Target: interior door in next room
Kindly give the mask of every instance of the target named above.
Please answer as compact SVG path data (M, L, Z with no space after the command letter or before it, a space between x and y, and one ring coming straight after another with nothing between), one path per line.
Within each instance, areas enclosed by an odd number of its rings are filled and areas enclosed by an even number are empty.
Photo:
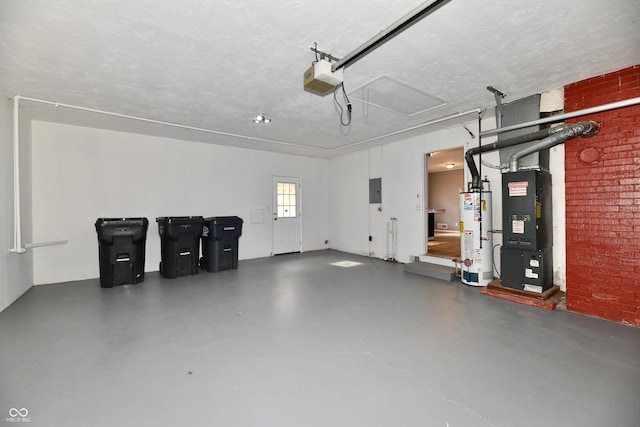
M273 217L274 255L279 254L297 252L301 252L301 214L300 177L291 177L273 176L273 204L274 208Z

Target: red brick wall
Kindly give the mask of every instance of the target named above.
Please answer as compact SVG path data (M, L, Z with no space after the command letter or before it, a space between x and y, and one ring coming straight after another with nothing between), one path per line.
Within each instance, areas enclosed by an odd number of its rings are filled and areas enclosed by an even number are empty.
M566 204L566 257L567 269L566 286L567 308L574 311L640 327L640 106L633 106L573 119L569 122L595 120L601 124L601 131L593 138L577 138L565 142ZM578 82L565 87L565 111L569 112L631 98L640 97L640 65Z

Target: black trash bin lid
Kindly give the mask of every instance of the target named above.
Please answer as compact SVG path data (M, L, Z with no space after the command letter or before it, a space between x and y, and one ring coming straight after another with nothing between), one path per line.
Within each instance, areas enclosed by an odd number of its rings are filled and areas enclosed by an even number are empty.
M96 227L101 226L120 226L133 225L131 226L138 225L148 225L148 219L145 217L135 217L131 218L98 218L95 223Z
M194 223L194 222L198 223L204 221L204 216L169 216L167 217L157 217L156 222L160 222L179 223L183 222Z
M220 216L216 217L208 217L204 219L205 223L218 224L242 224L243 222L242 218L241 218L237 216Z

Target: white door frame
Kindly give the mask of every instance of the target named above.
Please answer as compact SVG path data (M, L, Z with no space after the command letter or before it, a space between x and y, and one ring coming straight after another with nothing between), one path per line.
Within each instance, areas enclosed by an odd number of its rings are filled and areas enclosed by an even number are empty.
M272 182L272 214L273 236L273 255L296 252L302 252L302 197L301 182L302 180L300 176L295 177L291 176L278 176L274 175ZM278 228L283 219L278 220L277 209L277 197L276 184L279 182L287 182L296 184L296 206L297 214L295 220L297 222L296 229L297 235L299 238L297 244L296 244L284 249L278 247Z

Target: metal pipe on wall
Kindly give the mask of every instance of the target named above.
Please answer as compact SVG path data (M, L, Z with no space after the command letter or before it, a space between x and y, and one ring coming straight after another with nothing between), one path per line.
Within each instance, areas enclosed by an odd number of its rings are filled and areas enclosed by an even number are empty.
M392 260L395 261L397 260L397 218L393 217L395 218L391 218L392 230Z
M389 260L389 244L390 238L389 240L390 232L390 224L388 221L385 225L385 236L386 234L385 243L385 251L384 258L382 258L386 261Z
M21 98L19 95L14 97L13 102L13 167L14 189L13 200L14 198L14 241L13 246L10 250L11 253L23 254L27 251L23 246L22 242L21 221L21 203L20 180L20 169L19 140L20 136L19 131L19 103Z
M54 106L58 108L66 108L74 110L82 111L105 115L113 117L121 118L139 121L147 123L157 124L182 129L241 139L268 143L286 146L299 147L301 146L298 144L237 134L209 129L196 127L158 120L137 116L84 107L62 103L34 98L24 97L19 97L22 101L27 101ZM319 151L328 151L324 148L316 146L307 145L303 148Z
M386 236L385 255L384 260L389 261L397 261L397 218L393 217L386 224Z
M23 254L29 249L40 247L67 244L68 240L62 240L24 244L22 238L21 205L21 189L20 166L20 147L19 116L20 100L24 100L33 101L33 99L16 95L13 99L13 167L14 189L13 200L14 198L14 240L13 247L9 249L10 253Z
M491 86L488 86L487 89L494 94L495 99L496 103L496 127L501 129L502 125L502 98L506 97L506 95L500 91Z
M563 114L556 115L532 121L506 127L484 131L480 133L481 137L494 135L505 132L543 124L559 122L568 119L611 110L621 108L632 106L640 104L640 97L625 100L602 105L585 109Z

